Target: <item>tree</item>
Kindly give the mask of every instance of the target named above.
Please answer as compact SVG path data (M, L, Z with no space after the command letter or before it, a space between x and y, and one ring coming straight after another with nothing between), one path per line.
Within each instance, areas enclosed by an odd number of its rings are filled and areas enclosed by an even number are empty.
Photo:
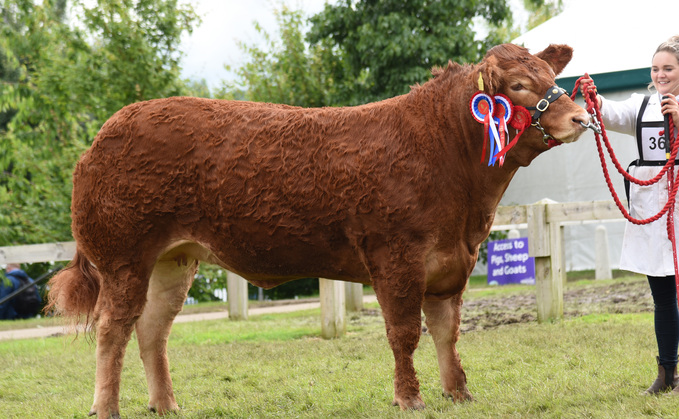
M184 86L179 77L179 44L181 34L190 30L196 16L191 7L179 5L177 0L98 0L96 4L83 0L72 0L70 11L81 19L71 25L64 20L67 0L0 0L0 12L3 22L0 34L0 82L0 111L5 121L0 127L0 208L0 245L35 243L70 239L70 182L72 170L78 157L91 143L98 129L115 111L132 102L183 93Z
M339 73L333 74L335 81L349 88L344 97L351 103L355 104L378 100L408 92L410 86L428 79L433 65L444 65L450 60L458 62L473 62L479 60L489 47L503 41L492 29L484 40L477 40L473 25L480 20L487 22L491 29L512 23L511 11L504 0L368 0L362 1L340 0L334 5L326 4L324 11L311 18L312 27L308 37L312 45L323 45L325 49L333 48L335 62L329 65L329 69L341 69Z
M1 128L2 144L0 151L0 204L3 208L0 218L0 243L7 244L15 242L28 233L36 237L44 233L44 227L49 224L51 229L63 229L69 227L62 217L53 216L55 211L65 211L67 220L68 199L64 200L64 189L61 184L51 185L48 180L55 177L62 178L67 174L60 172L59 167L63 165L58 152L50 162L42 161L56 149L69 148L61 141L42 141L69 125L69 119L58 120L58 111L46 112L39 116L36 107L51 103L47 94L39 95L37 85L51 83L46 77L39 77L37 72L38 60L58 61L64 48L49 48L50 42L61 37L66 26L63 22L65 2L46 2L41 8L29 1L3 1L1 7L3 23L0 45L3 55L3 70L0 97L0 111L4 116Z
M319 46L309 47L304 38L304 14L300 11L294 11L284 7L274 11L280 33L275 37L265 31L259 24L255 22L255 28L265 41L264 47L239 43L239 47L249 57L249 61L235 71L238 78L235 82L227 83L218 95L225 98L240 99L262 102L282 103L296 106L313 107L330 105L329 93L333 91L333 81L328 77L323 65L327 60L327 53Z
M526 9L530 14L527 24L527 29L529 30L545 22L563 11L563 0L524 0L524 5Z
M448 0L364 1L340 0L336 5L326 5L325 10L310 19L311 26L308 30L302 11L293 11L284 7L275 13L280 32L276 37L266 33L258 23L254 27L266 41L263 47L239 44L249 61L236 70L237 81L225 84L216 97L280 103L304 106L328 106L361 104L408 92L410 86L428 79L433 66L446 64L449 59L459 62L477 62L489 47L507 41L519 35L522 28L513 26L513 18L505 0ZM526 9L531 13L531 22L539 18L547 19L560 10L562 1L524 0ZM482 40L475 31L480 28L488 34Z

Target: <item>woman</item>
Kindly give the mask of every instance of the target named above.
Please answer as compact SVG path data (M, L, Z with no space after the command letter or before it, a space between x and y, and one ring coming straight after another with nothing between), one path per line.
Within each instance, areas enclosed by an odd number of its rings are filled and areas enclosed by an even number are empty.
M669 150L669 142L659 133L664 129L663 117L669 114L672 118L675 126L679 126L679 106L676 101L679 94L679 36L674 36L659 46L653 56L651 70L652 88L656 91L650 95L633 94L628 100L616 102L597 96L602 118L606 129L636 136L639 159L630 166L630 174L638 179L646 180L655 177L666 163ZM677 372L677 360L679 340L679 315L672 246L667 234L667 216L647 225L636 225L628 222L624 234L620 267L622 269L647 275L655 307L654 314L655 331L658 349L658 377L644 393L653 394L671 390L673 395L679 395L679 376ZM649 218L656 214L664 207L668 197L668 183L666 176L653 186L639 186L632 183L629 196L630 214L637 219ZM582 93L592 88L592 79L586 79L581 82ZM679 211L674 211L675 231L679 216ZM679 168L675 163L675 177Z

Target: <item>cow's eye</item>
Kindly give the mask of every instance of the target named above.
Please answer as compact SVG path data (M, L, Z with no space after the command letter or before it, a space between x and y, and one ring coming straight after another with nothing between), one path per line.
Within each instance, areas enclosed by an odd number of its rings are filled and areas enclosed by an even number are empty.
M525 90L525 88L521 83L517 83L511 86L511 88L512 90L517 92L520 91Z

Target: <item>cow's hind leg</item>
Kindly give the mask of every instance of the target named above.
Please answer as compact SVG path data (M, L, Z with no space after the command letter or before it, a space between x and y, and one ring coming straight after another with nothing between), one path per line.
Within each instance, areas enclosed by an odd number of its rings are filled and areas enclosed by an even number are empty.
M101 418L119 418L119 395L121 374L125 352L136 321L143 311L148 279L144 272L130 268L123 268L113 274L101 271L102 281L95 313L97 346L96 351L96 376L94 400L89 416L96 415Z
M425 298L423 309L426 319L426 325L433 338L436 348L441 380L445 397L451 398L455 401L472 400L473 398L467 387L465 374L460 361L460 357L455 346L459 337L460 315L460 308L462 304L461 293L445 300L429 300Z
M175 400L167 355L167 343L174 318L181 310L190 287L198 265L197 261L184 253L174 252L161 258L156 264L152 273L147 296L147 302L143 313L136 325L136 329L140 352L146 375L149 393L149 410L154 411L162 415L168 412L179 410Z

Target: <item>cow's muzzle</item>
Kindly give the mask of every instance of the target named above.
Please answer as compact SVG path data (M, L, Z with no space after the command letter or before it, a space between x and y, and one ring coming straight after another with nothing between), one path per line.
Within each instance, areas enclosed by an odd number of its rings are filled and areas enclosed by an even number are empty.
M581 125L586 129L591 129L596 133L598 134L602 134L602 129L600 124L596 116L596 110L592 110L593 113L590 115L590 119L587 124L580 122Z

